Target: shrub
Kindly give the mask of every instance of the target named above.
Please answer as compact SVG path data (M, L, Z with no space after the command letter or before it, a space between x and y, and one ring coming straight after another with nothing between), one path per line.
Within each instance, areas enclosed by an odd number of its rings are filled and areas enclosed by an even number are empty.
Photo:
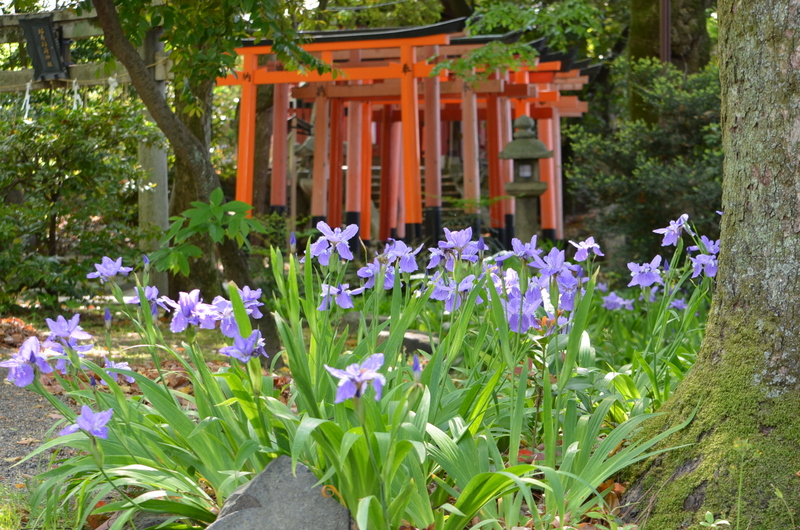
M142 173L137 164L137 142L159 140L154 128L146 123L138 107L125 100L74 110L59 106L38 106L36 115L30 121L13 116L10 110L0 120L0 212L0 312L16 303L18 295L46 306L58 306L58 297L79 297L91 292L85 277L87 267L107 254L122 254L129 257L135 252L137 187Z
M650 232L685 212L689 213L700 232L712 236L718 235L717 220L714 213L721 206L722 152L719 122L720 92L718 69L713 64L697 74L684 75L671 65L665 68L659 61L643 60L632 65L627 83L621 83L623 96L629 89L639 92L647 105L652 107L660 117L658 123L651 124L626 118L627 98L617 97L614 111L620 118L599 131L583 126L570 127L565 133L572 143L573 157L565 172L571 192L590 210L586 229L602 238L624 235L626 242L619 252L618 264L640 260L655 253L657 245ZM628 71L628 64L620 61L613 72L619 76Z

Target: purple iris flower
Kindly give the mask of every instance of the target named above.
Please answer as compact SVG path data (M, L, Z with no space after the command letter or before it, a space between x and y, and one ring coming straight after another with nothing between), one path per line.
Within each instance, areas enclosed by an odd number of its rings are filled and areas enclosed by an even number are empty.
M76 423L67 427L60 431L59 436L62 436L75 433L79 430L84 430L91 436L106 439L108 435L108 430L107 425L113 414L113 408L108 410L95 413L87 405L83 405L81 409L81 413L77 418Z
M52 337L47 339L42 345L45 351L49 350L54 353L60 355L65 356L66 354L65 346L70 349L76 352L79 357L83 358L86 352L90 351L94 347L90 344L82 345L78 345L77 340L72 337L63 343L52 340L56 337ZM73 363L67 358L63 358L56 361L55 369L64 376L67 371L67 367Z
M684 299L680 298L675 298L670 302L669 307L673 308L677 310L685 310L688 306Z
M179 292L179 301L176 302L168 298L161 298L165 303L176 310L170 325L170 330L174 333L178 333L184 331L189 325L193 325L206 329L214 329L216 322L216 309L209 304L202 303L199 289L195 289L189 293L183 292Z
M367 280L363 287L367 289L374 287L376 278L379 277L382 265L380 259L377 258L357 271L358 276ZM385 290L390 290L394 287L395 269L392 265L387 265L384 274L383 286Z
M414 379L415 383L419 384L422 370L420 365L419 358L418 354L415 353L413 357L412 368L412 372Z
M687 248L687 251L699 251L713 255L718 255L720 247L720 240L713 241L704 235L701 237L702 249L700 246L694 245Z
M219 350L220 354L233 357L246 364L253 356L267 356L266 352L264 348L265 343L259 330L254 330L248 338L244 338L237 334L234 338L234 345L224 347Z
M117 363L107 358L106 357L105 369L120 369L131 370L128 362L119 362ZM108 375L117 383L119 374L107 370ZM135 379L128 375L123 375L123 378L130 384L134 383ZM101 379L99 383L103 384Z
M386 382L385 377L377 371L383 365L384 357L380 352L372 355L368 358L360 365L356 363L350 365L344 370L333 368L325 365L325 368L334 376L340 380L338 386L335 403L341 403L350 398L360 398L369 382L371 381L375 390L376 396L376 401L381 399L382 389Z
M525 333L530 329L535 326L536 318L536 311L542 304L542 295L541 290L537 285L532 283L523 296L517 288L508 295L508 300L504 304L506 315L510 330L517 333Z
M607 283L602 282L598 282L595 287L595 289L599 291L604 293L608 292L608 287Z
M628 286L630 287L635 286L648 287L656 283L664 284L660 272L658 268L661 262L661 256L657 254L650 263L639 264L633 263L628 263L628 267L631 272L632 279Z
M540 269L540 274L544 277L548 277L554 275L558 275L566 271L577 271L578 267L570 264L565 261L565 252L554 247L543 259L537 255L533 256L533 262L528 265Z
M608 296L602 297L603 302L602 307L609 310L615 310L622 309L633 310L633 306L634 300L625 299L621 297L612 291Z
M163 300L168 300L168 298L159 298L159 292L157 287L153 286L146 286L144 289L144 294L146 299L150 304L152 316L158 316L158 308L159 306L167 310L169 309ZM127 304L141 305L140 299L139 299L138 290L134 296L126 297L123 298L123 302Z
M244 286L239 292L241 298L247 314L256 319L264 317L259 308L265 304L260 301L262 294L262 289L256 289L254 290L247 286Z
M216 309L215 319L219 320L220 324L220 330L223 335L230 338L234 338L239 335L238 325L235 319L232 303L221 296L218 296L214 298L211 305Z
M108 257L103 257L101 264L94 264L96 271L86 275L87 279L100 278L101 284L118 274L126 276L133 270L131 267L122 267L122 256L115 261Z
M68 321L62 316L58 316L56 322L48 318L47 317L46 322L51 332L51 338L54 337L65 339L88 340L93 338L92 335L82 330L83 329L79 326L80 314L76 314Z
M573 311L575 298L581 281L568 271L564 271L556 277L558 289L561 295L560 300L560 308L569 311Z
M366 287L361 287L350 290L348 284L340 284L336 287L326 284L322 284L322 301L320 305L317 309L320 311L324 311L328 309L332 298L338 306L344 309L354 308L351 295L358 295L363 293Z
M226 337L235 338L239 334L232 303L221 296L216 296L207 312L207 316L203 317L203 322L208 319L220 322L220 330ZM264 305L260 300L262 289L253 290L246 286L242 289L238 290L245 309L246 313L257 319L264 317L258 308Z
M457 310L460 306L464 298L474 286L475 279L475 275L469 275L462 280L457 285L454 279L444 279L440 278L435 281L431 297L433 299L445 302L445 310L451 312ZM476 303L480 305L483 301L479 295L476 299Z
M349 247L348 241L354 237L358 232L358 226L354 224L349 225L343 230L338 227L333 229L323 221L317 222L317 228L322 234L318 240L311 245L310 249L312 257L316 257L322 265L328 265L330 256L334 250L345 260L353 260L353 255Z
M682 231L684 230L691 235L693 235L693 233L687 225L688 218L688 214L682 214L676 221L670 221L669 227L653 230L654 233L665 235L660 246L666 246L675 245L680 237Z
M496 271L490 273L490 277L497 293L501 295L504 291L509 297L513 293L520 294L520 283L519 276L516 270L511 268L503 270L503 277L499 276Z
M391 240L391 243L387 247L385 254L390 263L397 259L399 269L403 272L410 273L415 272L418 268L415 256L423 249L423 244L414 249L402 241Z
M476 243L471 240L472 236L472 227L459 231L451 231L447 228L444 228L446 240L438 242L438 248L433 248L429 249L432 254L431 259L427 267L429 269L436 267L441 261L445 260L445 268L451 272L454 270L456 258L474 263L478 261L478 254L485 245Z
M47 359L41 354L41 344L37 337L31 336L23 342L19 350L12 355L12 358L6 361L0 362L0 366L9 368L8 381L12 382L19 387L24 387L30 384L34 381L35 373L34 367L38 366L41 372L46 373L51 373L54 369L47 363Z
M515 238L512 239L512 248L515 255L524 260L530 260L541 255L542 251L541 249L537 248L537 241L538 235L533 235L529 243L522 243L521 239Z
M585 261L588 257L591 250L596 256L605 256L600 250L599 245L595 241L593 237L589 237L584 241L577 243L571 240L568 242L578 249L575 255L575 260L579 262Z
M295 253L296 251L297 243L297 239L294 231L291 231L289 241L289 249L291 253Z
M693 271L692 278L699 276L703 271L707 277L712 278L716 276L718 265L717 260L715 256L706 254L701 254L696 257L690 257L693 265Z

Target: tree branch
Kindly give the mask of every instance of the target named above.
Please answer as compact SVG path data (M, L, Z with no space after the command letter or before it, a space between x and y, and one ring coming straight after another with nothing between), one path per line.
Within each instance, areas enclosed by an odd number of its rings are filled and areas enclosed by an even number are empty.
M198 198L202 201L207 202L212 191L220 186L219 178L200 142L179 119L169 106L141 56L125 35L113 0L92 0L96 13L104 34L104 43L112 53L127 69L134 87L156 123L165 135L178 158L182 159L197 177L197 186Z

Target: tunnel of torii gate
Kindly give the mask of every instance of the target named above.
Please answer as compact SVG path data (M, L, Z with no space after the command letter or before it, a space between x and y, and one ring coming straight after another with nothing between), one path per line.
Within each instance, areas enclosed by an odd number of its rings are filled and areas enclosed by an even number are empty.
M538 137L555 156L540 160L540 179L549 185L541 200L541 225L546 238L563 239L560 121L562 117L580 117L587 109L586 103L560 92L579 90L588 80L587 62L582 66L563 54L542 54L536 64L514 71L497 69L488 79L469 86L445 71L431 78L435 62L460 56L501 36L463 37L464 19L421 27L355 31L315 32L303 47L337 69L335 73L285 71L279 62L258 65L258 56L272 53L269 45L246 45L236 50L242 57L243 69L218 80L219 85L241 85L236 199L252 204L255 138L256 85L274 84L274 110L270 210L285 213L287 206L287 165L290 97L315 102L311 213L313 224L322 219L331 226L358 223L362 241L373 239L371 231L372 199L373 122L378 140L381 165L378 239L420 240L425 218L425 236L440 237L442 230L442 124L449 121L461 121L464 201L467 214L477 214L480 197L479 122L484 121L490 200L489 215L492 232L507 248L513 235L514 201L505 195L504 184L512 181L512 161L499 159L500 150L512 140L512 120L524 114L536 119ZM346 180L342 171L345 140L347 165ZM422 153L434 156L424 156L425 183L422 187Z

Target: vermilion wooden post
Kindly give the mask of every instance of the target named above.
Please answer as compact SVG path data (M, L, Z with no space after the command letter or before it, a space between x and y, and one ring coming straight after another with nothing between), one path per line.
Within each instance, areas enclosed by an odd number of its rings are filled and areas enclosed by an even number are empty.
M415 47L403 44L400 48L400 59L402 66L401 91L401 106L403 146L403 171L406 229L406 237L412 241L420 239L422 233L420 160L419 143L419 120L417 84L414 75Z
M404 209L400 207L404 196L402 184L403 160L403 149L402 124L398 122L393 122L391 127L390 142L391 149L390 162L390 188L389 207L390 237L393 239L399 239L406 235L405 227L402 223L406 221Z
M256 86L254 82L254 76L257 65L257 56L253 54L245 54L243 58L243 68L241 75L240 118L239 122L236 200L249 204L253 204L253 183L256 111Z
M343 192L342 171L343 137L342 133L343 119L343 102L339 99L331 99L331 118L329 130L330 138L330 147L329 160L330 168L328 202L328 222L331 227L340 227L342 224L342 212Z
M513 137L512 108L510 98L500 98L500 144L501 150L511 142ZM504 200L505 226L505 235L504 248L511 249L511 240L515 237L514 228L515 202L511 196ZM502 178L503 184L513 182L513 161L508 159L500 159L501 166ZM503 185L503 195L508 196L505 192L505 186Z
M530 116L530 104L526 99L522 98L516 100L514 112L514 119L524 115ZM514 72L514 80L516 84L528 84L528 72L525 70Z
M555 158L550 158L544 158L539 160L540 173L540 180L547 183L547 189L540 199L543 237L555 241L557 237L558 193L555 187ZM538 139L542 141L549 150L553 150L554 146L552 119L537 119L537 133Z
M561 140L560 117L559 108L553 107L553 117L551 121L553 144L551 148L553 152L554 176L554 180L556 215L556 237L559 241L564 239L563 189Z
M391 158L392 150L392 123L391 119L392 109L391 105L384 105L381 112L380 129L380 164L381 168L380 181L380 198L379 211L380 215L379 224L379 240L385 241L392 237L391 232L393 225L392 219L390 211L392 208L392 189L391 170L392 162Z
M276 84L274 90L273 132L272 137L272 164L270 198L270 212L285 214L287 209L287 185L286 181L287 169L288 123L289 97L289 84Z
M315 105L314 136L314 148L312 202L311 207L312 223L315 227L319 221L325 221L327 216L327 206L329 167L329 141L328 137L329 129L329 116L330 106L328 98L325 96L324 85L319 85Z
M475 92L465 84L462 94L462 141L464 198L467 202L466 213L473 215L473 233L476 235L480 233L480 208L479 204L480 194L480 184L479 161L477 96Z
M436 77L425 78L424 108L425 178L425 237L431 245L442 235L442 200L441 169L442 129L440 103L441 96L440 89L440 79ZM431 46L426 49L426 56L439 56L439 46Z
M371 224L372 220L372 176L372 105L368 102L363 107L362 115L361 136L359 140L361 143L361 195L360 200L361 222L361 238L368 249L372 236Z
M361 225L361 214L362 158L362 152L363 102L351 101L347 103L348 108L347 127L347 156L346 160L347 172L345 198L345 224Z
M502 147L500 146L499 101L498 96L490 94L486 99L487 137L487 153L489 188L489 196L491 201L489 209L490 213L490 224L492 231L496 233L500 242L504 241L504 228L505 224L503 202L498 200L504 193L504 185L502 180L501 163L498 155Z

